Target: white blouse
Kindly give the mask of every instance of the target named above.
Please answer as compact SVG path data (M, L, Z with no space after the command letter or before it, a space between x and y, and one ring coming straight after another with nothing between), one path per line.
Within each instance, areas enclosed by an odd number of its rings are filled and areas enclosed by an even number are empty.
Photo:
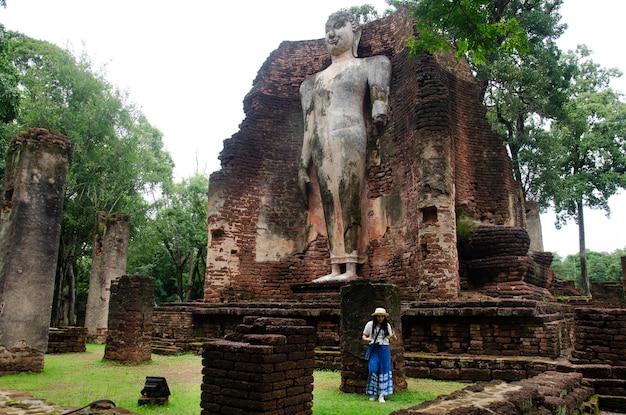
M367 322L363 331L363 334L370 338L371 338L378 333L377 337L375 340L376 343L383 345L390 345L389 338L392 334L392 329L391 324L387 323L389 335L385 337L385 333L383 329L379 329L377 326L372 333L373 322L371 320Z

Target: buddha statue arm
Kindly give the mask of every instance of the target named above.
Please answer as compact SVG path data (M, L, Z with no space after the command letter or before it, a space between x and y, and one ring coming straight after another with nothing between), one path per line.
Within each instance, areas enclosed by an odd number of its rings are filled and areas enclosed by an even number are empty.
M313 89L314 77L309 77L301 84L300 91L300 96L304 119L304 132L302 150L298 165L298 179L299 189L305 205L308 205L308 199L307 186L310 181L308 172L312 159L311 139L314 139L315 123L315 116L313 100Z
M389 88L391 77L391 62L386 56L380 55L369 58L368 67L368 80L372 105L372 118L376 124L383 125L388 121L389 113Z

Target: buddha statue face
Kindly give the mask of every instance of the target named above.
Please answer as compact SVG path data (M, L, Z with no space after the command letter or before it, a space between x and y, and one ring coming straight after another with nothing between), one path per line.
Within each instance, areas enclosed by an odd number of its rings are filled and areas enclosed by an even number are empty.
M350 50L355 58L357 55L357 49L360 38L361 30L351 14L344 12L338 12L331 15L326 23L325 32L325 40L327 48L331 56L339 56Z

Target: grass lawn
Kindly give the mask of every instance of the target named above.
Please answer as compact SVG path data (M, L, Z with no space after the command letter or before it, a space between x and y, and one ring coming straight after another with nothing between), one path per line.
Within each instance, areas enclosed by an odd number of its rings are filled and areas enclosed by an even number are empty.
M448 394L468 386L467 384L456 382L445 382L426 379L407 379L408 385L407 390L398 392L386 398L386 404L381 404L377 401L372 402L364 395L348 394L341 392L339 388L341 381L339 372L316 371L314 375L314 398L313 415L377 415L388 414L395 410L414 406L424 401L435 399L438 395Z
M37 398L55 404L74 407L80 407L99 399L108 399L132 412L141 414L164 415L188 415L200 413L200 386L202 381L200 356L189 354L177 356L167 356L153 355L150 363L126 365L102 361L104 345L87 344L87 353L46 355L43 374L25 373L0 377L0 388L27 391ZM440 394L448 394L467 385L461 383L408 379L409 389L388 397L386 404L371 402L363 395L345 394L339 391L340 377L339 372L315 371L313 415L355 414L362 415L387 414L394 410L415 405L425 400L433 399ZM162 376L166 378L171 394L167 406L137 406L147 376Z

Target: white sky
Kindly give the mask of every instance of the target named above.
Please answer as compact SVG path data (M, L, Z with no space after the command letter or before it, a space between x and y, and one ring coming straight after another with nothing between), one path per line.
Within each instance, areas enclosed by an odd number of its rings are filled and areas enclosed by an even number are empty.
M0 8L0 21L7 29L21 32L30 37L49 41L62 47L69 46L78 54L84 49L97 66L106 64L107 79L121 89L128 90L132 100L138 104L151 123L163 132L165 148L170 152L176 164L176 178L189 177L195 170L210 172L219 169L218 155L222 148L222 142L236 132L243 119L243 99L262 64L282 40L305 40L322 38L327 16L340 8L367 3L373 5L381 12L388 7L383 0L240 0L236 2L187 0L172 1L150 0L7 0L7 8ZM579 43L587 44L594 52L593 59L605 67L617 67L626 73L626 56L623 52L623 19L626 3L622 0L566 0L560 11L569 28L559 43L563 49L572 49ZM612 214L609 221L601 211L585 211L587 248L596 251L612 251L626 246L626 191L610 200ZM554 227L554 214L544 214L542 218L545 251L557 252L562 256L578 252L577 225L571 224L558 231ZM626 78L620 78L612 86L626 93Z

